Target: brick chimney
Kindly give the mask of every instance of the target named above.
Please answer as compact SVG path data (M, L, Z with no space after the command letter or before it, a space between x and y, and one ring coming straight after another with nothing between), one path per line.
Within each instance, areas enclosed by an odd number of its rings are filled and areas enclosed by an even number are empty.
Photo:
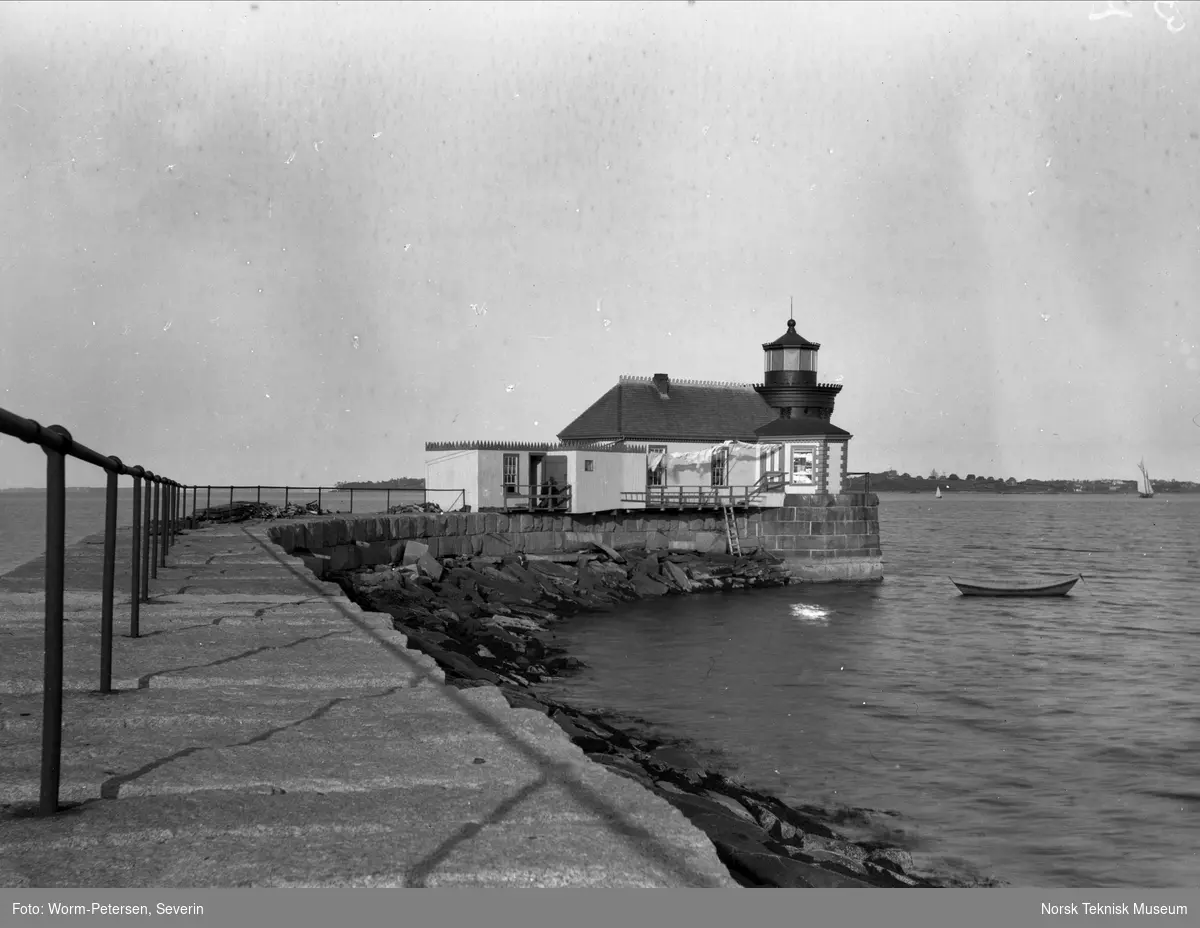
M668 374L662 373L657 373L653 375L653 383L659 393L661 399L669 399L670 382Z

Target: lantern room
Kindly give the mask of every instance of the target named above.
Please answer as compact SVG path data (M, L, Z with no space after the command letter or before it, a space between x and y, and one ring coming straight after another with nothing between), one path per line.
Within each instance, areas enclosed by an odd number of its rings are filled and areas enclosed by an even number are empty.
M818 384L817 379L817 355L820 345L806 340L796 332L794 319L789 319L787 330L779 339L763 345L766 369L764 383L754 388L782 419L812 417L828 421L832 415L835 397L841 389L841 384Z
M794 319L789 319L786 333L775 341L763 345L765 366L765 384L769 386L785 386L812 385L816 383L817 355L820 345L806 340L796 332Z

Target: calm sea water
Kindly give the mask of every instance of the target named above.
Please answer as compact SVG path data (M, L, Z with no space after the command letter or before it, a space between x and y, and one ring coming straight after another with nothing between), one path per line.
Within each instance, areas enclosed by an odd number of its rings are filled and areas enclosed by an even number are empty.
M41 489L0 490L0 574L43 554L45 549L45 491ZM66 496L66 545L71 544L104 530L105 489L68 489ZM423 501L423 491L393 490L389 493L381 490L356 490L353 499L353 513L384 511L388 505ZM254 501L282 505L287 501L304 503L317 500L316 490L295 489L286 495L282 490L260 490L252 487L236 489L236 501ZM335 511L351 512L351 501L349 492L323 491L320 499L323 508ZM118 526L127 526L132 522L132 487L118 489ZM204 509L209 499L214 506L229 503L229 490L214 489L210 498L201 487L196 498L196 508ZM431 491L431 500L450 505L455 493ZM188 495L186 511L191 512L192 496Z
M1200 495L1148 500L1094 496L950 496L943 500L889 493L880 501L886 581L869 587L814 585L642 602L610 614L574 617L556 629L561 643L591 666L583 675L555 683L547 694L644 718L663 733L684 736L712 752L709 761L787 799L892 811L879 820L929 865L968 863L1019 886L1196 886L1200 871ZM1076 572L1087 578L1065 599L961 598L946 575L1008 575Z
M45 491L41 489L0 490L0 574L44 554L46 536ZM71 544L104 530L106 491L101 489L68 489L66 496L66 545ZM118 488L118 526L128 526L132 520L133 488Z

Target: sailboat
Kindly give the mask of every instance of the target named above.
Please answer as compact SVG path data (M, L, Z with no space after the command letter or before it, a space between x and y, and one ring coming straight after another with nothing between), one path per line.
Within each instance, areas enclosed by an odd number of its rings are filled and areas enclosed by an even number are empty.
M942 493L939 485L936 489L935 496L938 500L942 498Z
M1139 497L1146 499L1154 497L1154 490L1143 460L1139 464L1139 468L1142 474L1142 486L1139 492Z

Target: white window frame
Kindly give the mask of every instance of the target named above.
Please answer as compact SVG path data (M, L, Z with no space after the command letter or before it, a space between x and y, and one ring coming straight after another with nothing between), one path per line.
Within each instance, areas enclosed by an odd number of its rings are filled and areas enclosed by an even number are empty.
M713 451L711 459L711 486L718 487L729 486L728 482L731 456L728 447L723 447Z
M789 485L796 486L815 487L817 483L817 472L819 453L819 446L810 444L794 444L789 447L787 480ZM809 464L805 480L797 480L797 459L808 456Z
M512 494L518 492L519 486L519 454L515 454L504 453L502 463L502 482L506 492ZM510 463L511 465L511 481L510 478Z

